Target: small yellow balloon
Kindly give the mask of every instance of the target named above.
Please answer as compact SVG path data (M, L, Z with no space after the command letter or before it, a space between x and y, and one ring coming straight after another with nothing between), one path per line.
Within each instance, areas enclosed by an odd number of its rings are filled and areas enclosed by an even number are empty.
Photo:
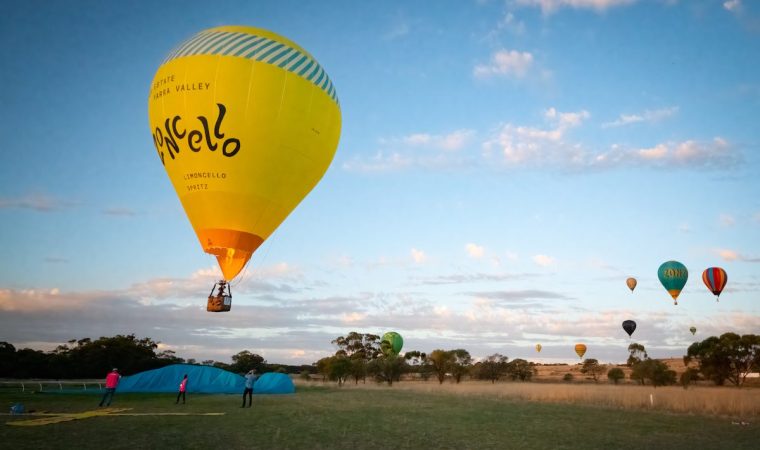
M170 53L155 74L148 98L149 122L156 150L204 251L215 256L226 280L231 280L241 271L256 250L274 231L320 180L333 160L341 131L341 113L335 88L321 65L305 50L290 40L266 30L239 26L224 26L203 31L183 43Z
M580 344L580 343L575 345L575 351L578 356L582 359L584 354L586 353L587 348L585 344Z
M540 353L542 348L542 345L540 344L536 344L535 349L536 347L536 351Z

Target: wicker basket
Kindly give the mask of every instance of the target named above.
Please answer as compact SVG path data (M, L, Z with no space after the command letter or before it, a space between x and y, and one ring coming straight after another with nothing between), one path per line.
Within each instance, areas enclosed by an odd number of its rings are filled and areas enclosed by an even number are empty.
M207 312L226 312L230 311L231 307L231 296L226 295L220 296L215 296L211 295L208 297L207 308Z

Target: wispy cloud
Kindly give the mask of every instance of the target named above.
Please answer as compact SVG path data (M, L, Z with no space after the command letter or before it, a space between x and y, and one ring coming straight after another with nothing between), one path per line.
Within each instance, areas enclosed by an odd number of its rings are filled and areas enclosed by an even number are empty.
M425 252L421 250L412 247L411 252L411 256L414 262L418 264L421 264L427 261L427 256Z
M70 261L66 258L57 256L49 256L44 258L44 262L46 263L55 264L60 264L67 263Z
M445 134L415 133L400 137L384 138L379 140L380 149L370 158L357 157L345 162L342 166L344 170L355 172L393 172L411 168L436 169L446 169L469 166L473 164L470 156L463 154L462 150L472 143L477 132L470 129L459 129Z
M28 209L40 212L53 212L76 206L77 202L58 198L45 194L35 193L15 198L0 198L0 209L13 208L24 209Z
M728 0L723 2L723 7L727 10L733 12L738 12L742 9L742 4L741 0Z
M756 263L760 262L760 257L748 256L737 251L729 249L717 249L713 252L725 261L729 262L738 261Z
M517 0L517 5L536 7L540 7L543 13L548 15L555 12L561 8L566 7L577 9L591 9L600 12L616 7L624 6L636 3L637 0Z
M111 207L103 210L102 213L109 216L122 217L133 217L137 215L137 212L129 208L121 207Z
M527 75L533 64L534 58L530 52L522 52L515 50L503 50L496 51L491 57L489 64L479 64L474 67L473 74L476 78L488 78L497 76L517 78L521 78Z
M711 170L720 170L734 166L741 161L741 156L727 140L717 136L712 141L702 142L693 140L659 143L652 147L634 148L613 145L608 150L593 151L580 143L567 141L569 131L581 125L591 115L585 110L572 113L561 113L551 108L545 112L545 119L550 123L549 127L541 128L508 123L500 127L494 135L483 143L484 156L508 168L523 167L553 167L566 170L608 169L618 167L640 166L658 168L685 168Z
M616 127L628 125L642 122L647 123L654 123L671 117L678 113L679 107L670 107L656 110L646 110L642 113L636 114L622 114L614 121L602 124L602 128Z
M735 218L731 215L727 214L720 214L719 218L719 222L721 226L726 227L730 227L734 226L736 222Z
M553 257L547 255L539 254L532 257L533 262L540 266L544 267L548 267L556 263L556 259Z
M472 243L467 243L465 246L465 250L469 257L476 259L482 258L485 254L485 247Z

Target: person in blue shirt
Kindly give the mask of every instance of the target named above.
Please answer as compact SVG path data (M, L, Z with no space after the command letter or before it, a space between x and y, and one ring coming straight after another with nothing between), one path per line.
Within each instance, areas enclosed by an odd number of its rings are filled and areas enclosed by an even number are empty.
M254 384L258 378L256 374L256 369L251 369L245 376L245 389L243 395L243 405L240 407L243 408L246 406L246 394L248 397L248 407L252 407L252 398L253 388Z

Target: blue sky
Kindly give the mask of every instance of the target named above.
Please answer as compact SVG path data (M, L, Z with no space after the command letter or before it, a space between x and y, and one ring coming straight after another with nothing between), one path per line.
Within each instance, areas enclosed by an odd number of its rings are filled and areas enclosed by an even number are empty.
M3 139L0 164L0 238L5 252L0 273L0 340L47 350L69 339L128 333L152 337L185 358L226 360L246 348L274 362L309 363L335 352L330 340L354 330L379 334L394 329L405 337L405 350L468 348L476 358L498 353L540 361L573 361L575 342L588 343L588 356L605 361L624 361L628 339L619 324L629 318L639 323L633 338L657 357L680 357L693 339L687 328L696 325L699 339L725 332L756 333L760 330L760 198L758 121L760 104L760 6L750 1L496 0L491 1L287 2L134 2L128 9L118 2L12 2L0 18L0 123ZM336 157L322 181L261 248L234 287L234 311L219 315L205 313L205 297L219 274L212 257L202 252L153 147L147 117L148 88L161 61L178 43L204 29L227 24L258 26L289 37L314 55L333 80L341 102L343 129ZM656 277L658 266L671 258L685 263L691 276L675 307ZM701 271L710 266L725 267L730 281L718 304L701 282ZM640 280L633 294L624 285L628 275Z

